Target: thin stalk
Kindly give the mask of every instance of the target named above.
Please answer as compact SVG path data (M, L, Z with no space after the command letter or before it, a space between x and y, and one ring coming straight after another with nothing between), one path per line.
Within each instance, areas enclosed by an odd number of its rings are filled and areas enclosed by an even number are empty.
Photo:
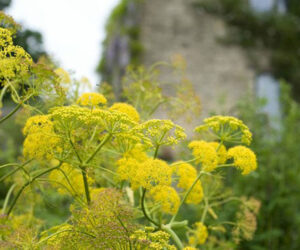
M205 206L201 217L201 221L203 224L208 210L209 208L208 200L205 198L204 199Z
M26 187L28 186L38 178L60 167L62 163L61 162L58 166L50 168L35 176L30 180L23 185L16 195L7 213L7 217L9 216L17 201L20 196Z
M12 175L18 171L18 170L23 169L24 173L25 172L28 176L29 174L23 167L27 164L33 160L31 159L27 161L21 165L20 165L16 168L0 178L0 182L1 182L7 178L8 177Z
M13 115L21 108L22 104L23 103L19 103L11 112L0 120L0 124L7 120L9 118Z
M186 161L182 161L176 162L170 165L172 166L181 165L179 164L186 163L190 163L195 161L201 158L199 157L195 158L194 158L190 160Z
M53 237L61 233L66 232L76 232L89 236L93 238L95 238L97 237L88 233L77 230L67 229L64 230L62 230L58 232L56 232L43 239L37 243L38 245L46 241L52 237Z
M89 189L87 176L86 171L86 167L81 167L81 170L84 184L86 199L88 204L90 204L90 200L91 201Z
M81 170L84 184L86 199L87 199L87 203L90 204L90 200L91 201L89 189L87 176L86 171L86 166L89 162L93 160L93 159L96 155L101 149L105 144L112 136L111 134L108 134L102 141L98 146L96 149L88 159L79 166ZM81 162L81 160L78 154L78 158Z
M74 151L79 162L82 163L81 157L79 155L72 141L71 136L69 131L68 136L69 142L73 150Z
M231 197L222 201L212 203L210 206L213 207L221 205L231 201L237 201L242 202L240 198L236 197Z
M156 222L150 218L150 217L147 213L146 209L145 208L145 200L146 190L144 187L143 190L141 201L141 205L142 211L146 219L156 226L159 227L161 226Z
M16 187L16 183L12 185L8 191L6 195L2 209L2 214L5 214L5 211L7 206L12 193L15 187Z
M203 172L200 172L196 179L195 179L193 183L187 191L184 196L183 199L182 199L177 211L173 216L171 219L169 224L172 225L172 224L175 220L177 216L180 209L190 193L200 178Z
M75 198L76 197L81 197L79 196L78 195L70 180L65 172L60 168L58 170L62 173L67 181L73 192ZM82 201L80 202L83 202L81 198L78 198ZM73 193L71 192L70 192L71 194Z
M162 229L170 234L172 239L174 242L176 246L179 250L182 250L184 248L182 243L180 239L177 235L170 227L164 225L163 224Z
M84 165L89 163L101 149L112 136L111 134L108 134L102 141L98 146L92 155L86 160Z
M158 154L158 152L160 145L157 145L157 146L154 153L153 158L156 159Z
M10 163L6 164L2 165L1 164L0 169L11 166L19 166L19 164L17 163Z

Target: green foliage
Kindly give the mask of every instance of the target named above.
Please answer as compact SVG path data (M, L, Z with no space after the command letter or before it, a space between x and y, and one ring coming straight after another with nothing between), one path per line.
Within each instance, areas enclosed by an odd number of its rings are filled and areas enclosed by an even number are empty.
M245 194L254 194L262 203L262 207L258 219L258 229L253 241L242 245L242 249L300 249L299 231L300 225L300 191L300 143L300 105L292 100L290 87L286 83L282 85L282 99L281 106L283 116L280 122L281 126L280 132L272 129L271 121L266 115L260 112L261 105L255 104L250 100L245 101L239 105L239 109L240 117L247 122L254 132L253 139L253 147L258 156L259 168L257 172L258 173L241 180L234 175L229 179L229 183L235 183L235 189Z
M270 64L270 71L275 77L284 79L293 85L293 96L300 100L300 55L298 52L300 48L300 37L299 24L300 20L299 5L299 1L288 1L288 10L286 14L279 13L275 10L268 12L258 13L251 9L247 1L239 0L206 0L196 5L211 13L220 16L231 27L229 34L222 40L225 42L238 44L246 48L251 52L252 49L260 49L269 54ZM260 68L260 57L251 57L258 72L265 69Z

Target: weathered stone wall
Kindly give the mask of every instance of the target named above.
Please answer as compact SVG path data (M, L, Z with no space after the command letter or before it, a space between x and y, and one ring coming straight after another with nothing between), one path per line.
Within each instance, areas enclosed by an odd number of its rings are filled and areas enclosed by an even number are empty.
M203 12L193 6L191 0L145 0L143 5L141 22L140 27L140 40L144 47L143 61L146 65L150 65L154 62L168 60L176 53L180 54L187 60L187 75L194 85L197 93L201 98L203 109L203 116L206 116L212 110L218 113L224 110L229 111L245 93L253 88L255 73L248 64L247 56L243 50L236 46L226 46L218 42L218 38L223 37L226 33L226 26L222 20ZM163 80L172 81L172 75L168 74L163 74ZM221 106L219 100L223 100Z

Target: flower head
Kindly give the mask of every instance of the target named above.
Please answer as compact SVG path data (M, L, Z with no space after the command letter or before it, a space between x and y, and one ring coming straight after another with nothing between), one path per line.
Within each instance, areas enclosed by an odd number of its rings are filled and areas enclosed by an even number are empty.
M95 107L100 104L106 104L107 102L106 98L101 94L99 93L85 93L81 95L77 101L77 104L79 104L83 106L88 106Z
M217 153L218 159L218 164L224 164L226 162L227 158L227 151L225 146L224 145L217 142L209 142L210 145L214 147Z
M209 172L213 171L217 166L218 162L218 156L215 147L210 144L210 143L203 141L193 141L187 146L193 150L193 154L196 159L196 163L201 163L202 165L202 170Z
M177 144L180 140L182 140L186 138L186 134L184 133L184 129L178 125L174 124L171 120L166 120L152 119L141 124L136 127L136 130L141 132L152 141L153 145L173 145Z
M192 234L189 238L189 244L194 245L201 245L205 243L208 236L207 227L201 222L197 222L196 224L195 222L195 227L196 227Z
M165 162L161 160L149 158L144 161L140 161L136 159L132 158L121 158L118 162L118 168L117 172L120 180L127 180L130 182L133 189L137 189L139 187L143 187L147 189L150 189L157 185L165 185L169 186L171 183L172 172L172 168Z
M25 157L30 158L35 158L40 160L45 159L51 160L50 159L54 158L55 153L60 153L62 149L61 146L62 142L60 138L55 134L53 122L50 120L50 116L46 115L39 115L30 117L27 121L23 130L23 133L26 137L23 144L23 153Z
M219 140L224 141L222 142L228 141L226 142L240 143L240 142L244 143L248 145L250 144L252 139L252 135L248 127L240 120L234 117L228 116L214 116L204 120L204 125L199 126L195 130L196 132L200 132L209 130L217 136Z
M11 84L21 83L23 78L28 76L29 70L33 63L31 56L21 47L13 44L12 35L11 31L7 29L0 27L0 77L2 80L2 84L5 85L9 82ZM18 88L15 85L14 88Z
M165 186L159 185L157 186L156 186L150 190L150 195L156 203L160 203L161 207L161 210L166 213L172 214L176 213L179 207L180 201L180 199L175 189L169 186Z
M177 183L177 187L181 189L183 189L184 193L192 186L197 177L197 172L195 168L191 165L187 163L182 162L182 163L179 162L174 164L173 168L173 172L177 177L178 175L179 179ZM200 180L198 180L189 194L185 201L186 203L191 204L198 204L202 201L203 197L203 190L202 185Z
M126 103L114 103L110 108L110 110L116 110L120 112L124 113L130 117L133 121L138 122L139 122L140 118L138 113L136 109L131 105Z
M228 159L233 158L233 164L238 168L242 170L242 174L245 175L246 175L253 171L257 168L257 161L255 153L250 149L244 146L236 146L234 147L229 149L228 152Z

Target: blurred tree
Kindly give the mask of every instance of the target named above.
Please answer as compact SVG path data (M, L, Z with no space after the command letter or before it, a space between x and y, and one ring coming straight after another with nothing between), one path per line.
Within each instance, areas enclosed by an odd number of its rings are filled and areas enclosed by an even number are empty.
M0 0L0 10L2 10L7 7L11 4L11 0Z
M298 0L285 0L285 1L288 11L289 12L300 17L300 5Z

